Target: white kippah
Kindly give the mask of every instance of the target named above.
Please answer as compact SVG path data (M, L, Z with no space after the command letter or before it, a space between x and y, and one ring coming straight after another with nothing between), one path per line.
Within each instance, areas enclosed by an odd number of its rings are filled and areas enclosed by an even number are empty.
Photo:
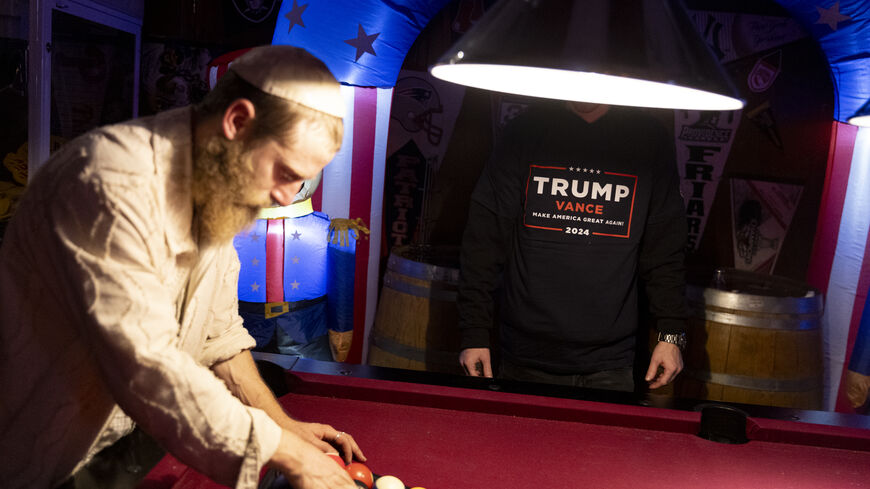
M340 85L329 71L325 64L302 48L284 45L268 45L254 48L242 55L230 64L229 69L237 73L240 77L265 92L337 117L344 117L345 113L344 103L340 91Z

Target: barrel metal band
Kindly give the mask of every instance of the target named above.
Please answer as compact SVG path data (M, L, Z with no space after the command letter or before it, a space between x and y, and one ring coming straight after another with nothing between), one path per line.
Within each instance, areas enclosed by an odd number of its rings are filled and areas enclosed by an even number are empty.
M371 344L384 351L399 357L422 363L433 363L441 365L455 365L459 368L458 353L440 350L425 350L408 345L402 344L390 338L372 333L370 340Z
M821 379L814 377L795 379L771 379L752 377L733 374L728 374L690 369L685 369L683 373L694 379L709 383L752 390L775 392L806 392L820 389L822 384Z
M424 263L408 259L395 255L391 255L388 260L387 268L405 275L407 275L426 280L437 280L447 282L457 283L459 279L459 270L455 268L451 268Z
M724 324L757 328L784 330L814 330L819 328L819 317L814 315L800 315L796 314L789 316L766 315L748 316L744 314L733 313L722 311L711 310L704 308L703 313L704 320ZM693 309L695 317L699 316L703 305L695 303L690 303Z
M790 297L766 296L706 288L704 289L694 286L687 286L686 293L689 301L703 305L708 305L732 310L749 311L773 314L792 314L821 315L824 308L823 296L819 294L803 297Z
M403 293L419 297L449 302L455 302L457 297L457 292L454 284L453 289L447 288L437 282L431 282L431 286L424 286L407 282L388 270L384 276L384 286Z

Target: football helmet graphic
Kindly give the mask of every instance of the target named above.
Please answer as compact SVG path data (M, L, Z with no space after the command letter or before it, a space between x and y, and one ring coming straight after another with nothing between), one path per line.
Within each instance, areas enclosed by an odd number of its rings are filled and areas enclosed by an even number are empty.
M410 133L424 131L429 142L434 145L440 144L443 133L443 129L433 119L433 115L442 113L443 109L438 92L430 83L419 77L410 76L398 79L394 92L391 113L391 118L397 120L402 127Z

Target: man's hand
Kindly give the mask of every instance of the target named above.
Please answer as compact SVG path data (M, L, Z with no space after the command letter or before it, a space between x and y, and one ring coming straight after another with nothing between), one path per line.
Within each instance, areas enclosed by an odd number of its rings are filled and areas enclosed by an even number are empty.
M868 399L868 390L870 390L870 376L853 371L847 369L846 376L846 394L852 408L856 409L864 405Z
M344 460L349 463L354 459L365 462L366 458L352 436L344 432L338 431L330 425L315 423L309 423L293 420L289 418L281 424L282 428L291 432L303 440L313 445L325 453L334 453L336 449L338 450Z
M650 382L649 389L655 389L664 386L671 382L683 369L683 362L680 350L675 344L659 341L653 351L649 367L645 377L645 381ZM663 369L659 374L659 368Z
M268 463L283 473L292 487L299 489L356 489L355 485L347 472L327 456L305 440L287 430L282 430L282 436L277 450Z
M293 419L284 412L283 408L263 381L259 374L249 351L244 351L228 360L215 364L212 368L216 375L223 380L234 395L247 405L261 409L283 429L325 452L333 452L337 449L348 463L355 457L361 461L367 460L351 435L337 431L331 426L323 424L301 422Z
M493 378L492 371L490 352L489 348L469 348L461 351L459 358L460 362L464 369L467 375L471 376Z

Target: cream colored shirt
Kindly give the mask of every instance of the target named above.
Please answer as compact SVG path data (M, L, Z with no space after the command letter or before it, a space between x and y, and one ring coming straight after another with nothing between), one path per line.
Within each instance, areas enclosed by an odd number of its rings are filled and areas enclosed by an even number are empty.
M192 232L193 213L190 186L192 167L191 109L185 108L96 130L63 146L34 177L0 248L0 480L4 488L45 488L62 482L97 451L117 440L132 428L131 418L179 459L221 483L240 488L256 487L260 468L274 454L280 438L281 430L263 411L243 405L208 368L254 346L237 313L236 285L240 263L231 244L199 249Z

